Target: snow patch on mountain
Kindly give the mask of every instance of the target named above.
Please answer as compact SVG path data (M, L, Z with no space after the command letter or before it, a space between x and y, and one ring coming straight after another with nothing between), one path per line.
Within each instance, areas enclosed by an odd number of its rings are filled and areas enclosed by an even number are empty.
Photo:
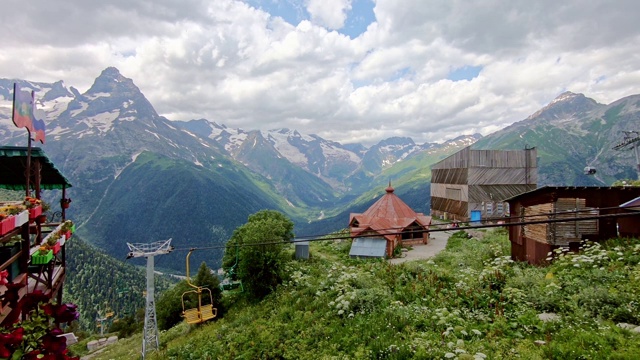
M86 102L80 102L80 109L75 109L70 112L70 114L73 118L74 117L88 109L89 104Z
M360 163L361 160L359 156L353 152L346 150L347 149L338 148L328 143L322 142L320 145L324 154L326 158L336 158L350 161L356 163Z
M97 92L99 93L89 94L85 95L86 98L92 100L94 100L101 97L110 97L111 95L110 93L104 92Z
M36 108L44 111L47 115L47 119L51 120L55 119L63 112L67 109L69 104L74 98L70 96L63 96L50 101L36 101Z
M262 132L263 137L267 139L279 153L291 162L299 166L306 168L308 163L308 159L307 156L289 142L289 136L291 135L289 131L275 130L277 131L272 131ZM298 136L304 139L310 139L307 141L314 141L310 136L301 137L299 133L296 132Z
M101 113L94 116L88 117L80 121L91 127L97 128L101 132L106 132L110 130L113 126L113 122L117 119L120 114L120 110L112 110L114 111Z

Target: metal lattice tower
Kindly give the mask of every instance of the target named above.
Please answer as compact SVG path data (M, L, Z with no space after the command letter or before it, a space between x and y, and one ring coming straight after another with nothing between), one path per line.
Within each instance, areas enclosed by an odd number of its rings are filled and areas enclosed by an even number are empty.
M613 147L614 150L631 150L631 149L635 150L636 164L636 168L638 176L638 180L640 180L640 131L622 131L625 135L622 142Z
M159 337L155 307L154 290L154 256L166 254L170 253L174 248L170 245L171 239L145 244L135 244L127 243L130 251L127 258L138 257L147 257L146 276L146 305L144 326L142 348L142 357L144 360L146 353L159 349Z

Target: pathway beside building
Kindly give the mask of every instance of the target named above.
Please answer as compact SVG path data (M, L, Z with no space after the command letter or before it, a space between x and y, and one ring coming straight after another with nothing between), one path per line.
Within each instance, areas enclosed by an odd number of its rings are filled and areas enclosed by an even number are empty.
M445 248L449 237L455 232L453 231L439 231L430 233L429 243L425 245L420 244L416 245L411 245L413 249L403 253L403 257L390 259L388 261L389 263L396 264L403 263L407 261L426 259L430 258L436 255Z

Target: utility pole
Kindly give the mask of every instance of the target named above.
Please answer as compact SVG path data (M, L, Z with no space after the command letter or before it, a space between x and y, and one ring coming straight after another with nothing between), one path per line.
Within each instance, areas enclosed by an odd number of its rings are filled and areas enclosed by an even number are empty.
M623 141L613 147L614 150L634 150L636 159L636 169L638 176L638 180L640 180L640 131L622 131L625 135Z
M138 257L146 257L147 261L146 272L146 281L147 285L146 296L146 304L142 348L142 358L144 359L147 353L159 349L159 337L155 307L154 290L154 256L159 255L168 254L174 249L170 244L172 239L165 240L146 244L135 244L127 243L130 251L127 258Z

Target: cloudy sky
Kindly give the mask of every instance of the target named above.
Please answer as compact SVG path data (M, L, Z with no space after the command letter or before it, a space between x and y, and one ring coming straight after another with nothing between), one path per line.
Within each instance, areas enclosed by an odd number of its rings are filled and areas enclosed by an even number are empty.
M136 83L161 115L173 120L206 119L247 130L286 127L344 143L359 142L370 144L391 136L411 136L417 143L442 141L459 135L479 132L485 135L530 115L564 91L580 92L604 104L640 92L640 2L635 0L473 0L95 0L4 0L0 6L0 77L46 82L61 80L84 93L104 68L113 66Z

